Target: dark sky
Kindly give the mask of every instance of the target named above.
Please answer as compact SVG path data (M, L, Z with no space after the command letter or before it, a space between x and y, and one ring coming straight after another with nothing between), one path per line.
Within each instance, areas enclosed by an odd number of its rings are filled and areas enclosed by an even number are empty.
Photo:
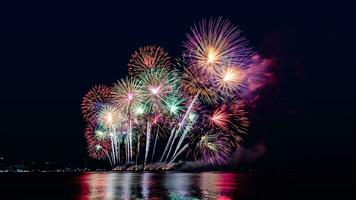
M356 35L352 12L352 5L315 3L263 3L232 3L220 1L209 3L175 2L167 3L120 3L116 4L78 3L22 3L1 6L0 19L0 144L0 155L17 160L57 160L63 162L83 161L86 157L83 131L85 127L80 110L80 103L83 96L94 84L111 84L120 78L126 76L127 64L130 55L138 47L149 44L161 45L173 56L179 56L182 51L182 43L191 25L203 18L222 16L229 19L241 28L255 50L265 57L275 59L273 70L277 81L262 94L263 99L258 103L250 135L246 140L246 146L261 142L266 145L268 157L273 161L286 162L292 161L336 159L354 159L356 154L352 149L356 138L354 129L350 129L354 123L355 105L354 82L355 66L355 48L352 38Z

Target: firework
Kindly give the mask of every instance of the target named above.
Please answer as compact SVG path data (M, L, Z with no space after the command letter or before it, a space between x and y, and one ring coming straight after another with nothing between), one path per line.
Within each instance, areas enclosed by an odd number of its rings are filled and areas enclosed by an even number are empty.
M95 130L94 131L94 135L96 139L100 141L103 140L107 139L108 136L110 132L109 129L108 129L103 126L97 126Z
M82 112L85 120L89 123L93 123L95 120L95 115L98 110L107 102L108 102L111 96L111 88L107 86L103 85L97 85L99 86L94 86L84 97L82 101Z
M217 89L223 94L226 96L230 96L237 95L241 97L241 92L239 91L243 91L245 88L245 72L244 70L237 67L225 67L218 69L215 77L214 77L216 84Z
M214 130L210 130L208 133L204 134L201 136L196 138L197 141L196 146L194 150L195 154L194 156L197 158L202 159L204 162L213 164L214 165L220 165L225 164L228 159L227 159L231 154L231 147L229 144L228 139L224 137L218 132L214 132Z
M166 97L163 101L164 101L165 109L169 114L169 115L173 116L177 116L178 115L182 112L184 108L184 104L185 100L183 97L183 95L178 93L174 93Z
M145 100L149 102L149 110L152 112L159 110L165 98L177 88L178 78L174 72L170 72L166 69L162 68L154 68L149 70L148 70L141 74L140 80L142 95Z
M142 101L142 97L140 89L139 81L136 79L130 79L126 78L126 80L121 79L121 81L119 81L114 85L113 90L113 100L115 104L119 107L124 110L124 112L128 117L128 146L129 150L127 152L129 159L130 160L133 156L133 142L132 133L133 113L132 108L136 108L140 103Z
M99 123L100 124L107 127L113 127L120 123L123 119L123 117L116 106L108 104L105 105L104 104L98 113L97 119Z
M250 55L250 50L247 46L247 41L241 36L241 32L227 20L220 18L217 19L210 19L209 21L203 20L198 25L191 28L191 33L186 34L188 40L184 43L185 51L185 56L187 57L189 64L204 73L210 74L215 74L219 68L227 66L246 66Z
M209 79L209 78L205 76L201 76L197 70L193 68L185 68L182 75L182 85L181 90L185 93L190 96L193 96L199 93L199 100L203 102L208 104L212 104L217 103L218 99L218 97L216 91L212 89L211 84L212 86L212 83Z
M112 99L114 103L118 105L127 112L131 109L129 108L134 107L142 101L142 97L140 93L140 87L139 82L137 79L127 78L126 79L122 79L115 84L112 90Z
M149 69L156 67L160 67L169 68L171 65L170 58L167 52L161 47L153 45L154 46L146 46L141 48L133 53L130 60L128 64L128 68L129 76L136 77L137 77L143 72Z
M146 135L147 138L146 143L146 147L145 160L144 164L146 164L148 153L150 149L150 144L151 132L152 124L155 124L157 120L157 113L161 113L164 101L165 98L176 90L178 81L177 77L174 71L169 71L164 68L153 68L147 70L140 75L140 82L142 93L143 98L148 102L148 116L152 120L147 120L147 124Z
M180 144L180 141L185 138L186 134L186 132L190 130L191 128L192 123L195 121L194 115L192 115L192 110L199 95L199 92L198 92L193 99L189 105L186 112L183 116L181 121L178 124L178 128L172 132L171 131L171 136L168 143L167 144L164 152L163 153L164 156L168 146L169 144L170 146L170 147L166 157L166 161L167 161L170 155L170 153L177 137L180 136L180 140L179 140L178 144ZM179 145L178 145L173 155L175 154L179 147ZM185 129L182 135L179 134L182 132L180 131L184 129L185 127ZM171 140L172 135L173 136L173 140Z
M246 108L245 104L241 101L233 101L232 103L231 101L229 108L230 115L229 126L228 124L229 129L225 129L225 136L229 138L229 141L232 147L239 147L239 144L242 139L242 135L243 136L247 134L247 130L250 124L247 115Z
M108 155L108 153L111 149L110 142L107 140L103 138L97 138L95 132L94 128L90 125L86 128L85 133L85 138L86 138L89 156L95 159L102 159L106 158L110 159L110 157Z
M213 113L212 115L208 117L211 126L216 126L222 129L228 129L228 125L230 121L230 113L226 110L225 106L224 106L217 108Z
M91 157L97 159L107 158L113 167L124 164L129 166L134 159L137 170L139 162L147 167L158 166L162 168L171 168L178 159L186 159L206 162L215 165L224 165L239 145L249 126L247 111L253 100L252 96L258 96L258 89L262 88L270 75L265 67L269 65L267 61L253 54L239 30L227 20L219 18L203 21L192 28L184 45L185 49L182 56L172 64L168 55L163 48L156 46L145 46L133 53L128 64L129 70L129 77L117 81L112 88L101 85L93 87L83 98L82 107L84 118L89 124L85 132L85 136L88 144L88 152Z
M144 116L144 115L147 111L147 106L143 103L142 103L135 105L133 108L133 113L136 118L137 119L142 116Z

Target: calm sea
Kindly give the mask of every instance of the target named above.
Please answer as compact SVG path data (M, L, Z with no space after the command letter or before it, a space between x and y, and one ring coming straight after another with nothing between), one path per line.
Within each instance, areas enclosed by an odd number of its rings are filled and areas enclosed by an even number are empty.
M206 172L194 173L172 172L151 173L145 172L140 173L122 172L87 172L83 173L4 173L0 174L0 199L67 199L90 200L135 199L226 199L309 199L309 197L320 197L332 192L332 188L329 189L321 186L327 185L324 180L320 180L320 184L316 183L310 184L306 178L304 184L297 184L296 180L304 180L291 174L286 175L270 174L262 174L250 172L241 173L221 172Z

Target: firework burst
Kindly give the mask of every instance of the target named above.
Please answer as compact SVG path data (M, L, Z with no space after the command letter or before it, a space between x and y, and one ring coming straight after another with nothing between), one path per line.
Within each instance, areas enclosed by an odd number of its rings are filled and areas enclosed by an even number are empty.
M110 100L111 94L111 88L107 86L103 85L97 85L92 88L84 97L82 101L82 112L85 120L89 123L95 123L95 116L97 111L106 103Z
M85 132L85 136L87 143L87 149L90 157L94 158L95 159L104 159L108 156L108 152L110 152L111 148L110 143L111 142L104 138L98 138L96 135L94 128L90 125L86 128Z
M163 100L164 102L165 110L172 116L178 116L183 110L185 108L184 103L186 101L183 96L183 95L178 93L174 93L168 96Z
M219 68L227 66L245 66L251 53L249 48L247 46L247 41L241 36L241 32L227 20L223 20L221 17L217 19L210 19L209 21L203 20L198 25L191 28L191 33L186 34L188 40L184 43L185 51L185 55L187 58L190 65L205 73L212 75L216 73Z
M165 98L170 94L177 88L178 78L174 72L170 72L164 68L154 68L149 70L148 70L141 74L140 79L142 95L144 99L148 100L150 109L152 111L159 110Z
M137 77L143 72L149 69L156 67L161 67L168 68L172 65L171 64L170 58L168 54L163 48L158 46L153 45L151 46L145 46L141 48L133 53L130 60L128 64L128 68L129 76L136 77Z
M219 91L226 96L230 96L237 95L241 96L240 91L243 91L245 88L245 74L244 70L237 67L224 67L217 70L217 72L215 77L216 86Z
M228 158L231 154L232 149L230 145L229 144L228 139L214 130L210 130L205 134L201 135L201 136L196 138L197 142L194 151L194 156L196 159L200 159L207 163L210 163L214 165L221 165L226 164Z
M135 107L137 105L142 101L142 97L140 89L139 81L137 79L127 78L126 79L122 79L115 84L112 90L112 99L115 104L119 105L127 112L131 107Z
M225 106L222 106L218 108L212 113L212 115L208 117L209 121L211 126L216 126L222 129L226 130L228 129L228 125L230 121L230 113L226 110Z
M97 120L99 123L100 124L106 127L113 127L121 123L124 119L118 108L113 105L107 104L103 106L102 107L98 113Z
M182 75L181 91L189 96L193 96L197 94L199 94L199 100L203 102L208 104L212 104L217 103L218 99L218 97L216 91L211 88L212 82L207 77L203 76L202 76L193 68L185 68Z

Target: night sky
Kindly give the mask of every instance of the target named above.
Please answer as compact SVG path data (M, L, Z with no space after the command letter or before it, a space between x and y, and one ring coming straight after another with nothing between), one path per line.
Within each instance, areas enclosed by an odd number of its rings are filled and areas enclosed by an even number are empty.
M352 39L356 34L351 5L335 5L299 3L229 3L217 0L214 4L204 3L180 2L172 3L161 3L104 4L88 3L27 3L1 6L0 19L0 145L0 156L13 160L75 162L82 163L87 158L83 133L85 125L81 114L80 105L83 95L95 84L110 84L127 75L127 62L132 52L140 46L151 44L162 45L172 57L179 56L183 49L182 44L189 27L203 18L222 16L229 19L243 30L243 34L251 43L255 50L263 56L275 60L271 70L275 76L273 83L263 91L252 117L252 128L244 143L246 148L262 143L266 148L265 161L271 165L310 161L323 163L337 161L355 160L356 154L353 148L356 139L354 127L355 103L354 75L355 71L355 47Z

